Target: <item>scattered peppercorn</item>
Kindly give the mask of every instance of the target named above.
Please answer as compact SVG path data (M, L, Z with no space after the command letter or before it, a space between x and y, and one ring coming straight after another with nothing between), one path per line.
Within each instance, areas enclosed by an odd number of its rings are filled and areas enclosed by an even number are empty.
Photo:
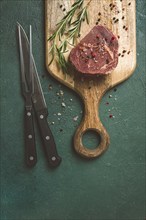
M98 22L101 20L99 17Z
M101 13L99 11L98 15L101 16Z
M121 53L119 53L118 56L121 56Z
M123 53L126 53L126 50L123 50Z
M127 27L124 25L123 28L124 29Z
M117 23L119 20L120 19L116 19L114 23Z
M60 8L64 7L62 6L64 5L60 5Z
M118 39L120 38L119 34L118 37L117 35Z
M106 64L110 63L109 62L108 58L107 60L106 58Z
M127 54L130 54L130 51L128 51Z
M113 21L114 20L117 18L113 17Z
M98 25L98 22L96 22L96 25Z
M64 11L66 11L65 7L63 10Z
M126 17L122 16L122 20Z
M128 5L130 6L131 5L131 1Z
M95 58L96 54L93 52L91 52L92 58Z

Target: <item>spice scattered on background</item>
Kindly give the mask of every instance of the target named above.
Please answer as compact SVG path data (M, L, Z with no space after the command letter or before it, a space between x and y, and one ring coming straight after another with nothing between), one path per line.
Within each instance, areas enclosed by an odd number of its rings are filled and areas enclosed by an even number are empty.
M75 121L77 121L79 116L76 116L72 119Z
M66 107L66 105L63 101L61 104L62 107Z
M50 91L51 89L52 91L52 85L50 83L48 87Z

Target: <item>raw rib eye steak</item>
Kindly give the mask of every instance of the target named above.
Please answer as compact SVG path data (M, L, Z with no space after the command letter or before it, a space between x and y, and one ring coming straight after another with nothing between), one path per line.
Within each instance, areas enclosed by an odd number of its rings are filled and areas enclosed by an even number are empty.
M106 28L102 26L94 26L94 27L80 42L76 47L72 49L69 56L69 60L71 63L75 68L75 69L81 73L88 74L107 74L109 73L117 66L118 62L118 41L111 31Z

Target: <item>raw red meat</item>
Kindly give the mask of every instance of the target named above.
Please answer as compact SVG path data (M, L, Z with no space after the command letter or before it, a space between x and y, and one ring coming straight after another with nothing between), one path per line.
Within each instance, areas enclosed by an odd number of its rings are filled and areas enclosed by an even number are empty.
M88 74L107 74L109 73L117 66L118 62L118 40L114 34L108 29L102 26L96 25L80 42L76 47L72 49L70 54L69 56L69 60L71 63L75 68L75 69L81 73Z

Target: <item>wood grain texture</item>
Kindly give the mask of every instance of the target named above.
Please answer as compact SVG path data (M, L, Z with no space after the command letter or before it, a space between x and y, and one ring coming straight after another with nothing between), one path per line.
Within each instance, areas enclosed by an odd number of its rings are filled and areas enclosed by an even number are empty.
M117 66L114 71L110 74L106 76L98 77L94 76L90 77L81 77L83 76L74 72L76 70L71 70L71 72L65 76L61 70L58 67L55 60L53 62L50 66L48 65L50 60L49 50L50 44L47 40L50 35L52 34L55 29L56 23L67 13L60 9L60 5L64 5L67 11L69 10L74 1L75 0L45 0L45 10L46 32L46 64L48 72L59 81L75 91L80 95L84 103L84 116L82 121L74 137L74 147L77 152L81 155L88 158L93 158L98 156L102 154L107 148L109 144L109 136L106 130L102 124L99 117L98 110L100 101L105 92L120 83L127 79L134 72L136 65L136 21L135 4L135 0L130 1L126 0L121 1L119 0L92 0L88 9L89 13L90 20L90 24L88 25L84 22L81 29L81 37L76 41L78 42L92 29L99 17L102 20L98 23L109 28L115 35L119 36L119 53L123 54L123 50L125 50L124 56L119 56L119 61ZM92 150L85 147L82 142L82 136L88 129L94 130L99 134L101 138L101 142L97 148ZM112 11L109 6L111 3L115 5L114 9ZM66 58L68 58L69 53L72 48L69 48L69 52L66 54ZM119 19L119 21L115 23L113 18ZM101 16L97 15L100 11ZM127 54L128 50L131 53ZM89 1L87 0L84 2L86 3ZM128 28L125 30L124 26ZM129 2L131 3L129 6Z

